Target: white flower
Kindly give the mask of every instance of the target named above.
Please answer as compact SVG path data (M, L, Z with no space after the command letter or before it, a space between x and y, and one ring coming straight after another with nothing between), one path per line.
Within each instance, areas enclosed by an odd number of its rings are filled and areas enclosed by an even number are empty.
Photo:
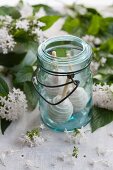
M7 26L11 24L12 20L13 20L11 16L7 15L3 16L0 16L0 20L2 21L4 26Z
M38 21L38 24L36 24L40 27L46 26L46 24L42 22Z
M6 26L10 24L12 21L13 20L11 16L6 15L5 18L4 23Z
M96 74L100 65L98 62L94 61L92 61L90 65L90 68L94 76Z
M78 14L83 15L85 15L87 13L87 9L83 6L74 4L74 8L76 12L77 10Z
M2 73L6 73L8 69L4 66L0 65L0 72Z
M33 167L36 168L40 168L34 164L31 160L26 160L25 165L26 168L28 169L32 169Z
M13 20L11 16L7 15L3 16L0 16L0 20L2 21L4 26L7 26L11 24L12 20Z
M25 144L30 147L33 147L34 145L31 139L26 135L21 135L21 138L20 136L19 141L24 145Z
M84 41L85 41L91 45L93 47L96 45L100 45L101 44L101 40L97 37L95 37L91 35L86 35L82 37Z
M4 16L0 16L0 20L3 21L4 20Z
M20 142L23 142L21 143L25 144L30 147L33 147L41 145L43 142L44 144L44 140L45 141L43 137L35 136L31 139L26 135L23 135L23 136L19 138Z
M24 93L18 89L13 88L12 92L9 92L8 96L6 97L8 98L0 96L0 104L1 102L0 111L0 115L1 117L6 119L7 120L11 120L13 121L21 117L27 110L27 102L26 97Z
M24 4L24 5L20 11L22 18L26 18L30 16L32 16L33 10L32 6L31 6L28 4Z
M111 92L113 93L113 83L110 87Z
M66 128L65 128L64 132L66 135L66 140L64 141L69 142L73 142L73 140L71 132L68 132Z
M37 146L43 144L45 140L44 139L43 137L38 136L34 136L33 139L34 145Z
M94 44L96 45L100 45L101 44L101 40L97 37L98 38L94 38Z
M40 18L47 15L46 14L46 13L43 7L42 6L36 14L35 12L35 16L36 18Z
M33 162L31 160L27 160L25 163L26 168L30 168L34 166Z
M34 129L30 131L29 131L25 134L21 135L21 138L20 136L19 140L22 144L26 144L27 146L32 147L38 146L44 143L45 141L45 139L43 137L39 136L40 135L36 133L38 132L39 134L38 129Z
M24 19L25 20L20 20L16 22L16 29L22 29L26 31L28 31L29 27L29 22L28 21Z
M9 53L8 52L10 49L12 51L16 43L17 42L14 42L13 36L9 34L7 29L4 27L0 29L0 49L2 50L3 54Z
M41 130L45 129L45 125L43 124L41 124L40 127L40 129L43 129Z
M77 133L76 131L74 132L68 132L66 128L64 132L66 135L66 140L64 141L69 142L70 142L74 143L79 144L81 143L81 139L84 139L82 138L86 139L86 130L84 128L83 126L81 129L77 129Z
M78 130L80 133L81 137L86 137L86 131L84 127L82 125L81 129L78 129Z
M67 135L69 134L69 132L65 127L64 133Z
M87 131L82 125L81 129L77 129L78 132L76 136L75 136L73 132L72 138L73 136L73 141L74 139L76 144L80 144L82 142L80 141L84 141L87 142L87 138L86 133L87 135ZM88 131L89 131L89 130L88 129Z
M39 43L40 44L45 40L44 37L42 30L38 28L34 28L34 30L32 30L32 34L35 34L36 36L36 42L38 39Z
M102 57L100 61L101 65L104 66L107 60L105 57Z
M35 75L33 78L34 83L37 85L38 85L37 79Z
M109 110L113 110L113 94L111 90L110 91L110 86L105 84L106 85L101 86L103 85L93 85L93 99L94 105L100 107L100 108L104 108Z
M81 38L88 43L93 47L94 47L94 36L90 35L92 36L88 35L86 35Z

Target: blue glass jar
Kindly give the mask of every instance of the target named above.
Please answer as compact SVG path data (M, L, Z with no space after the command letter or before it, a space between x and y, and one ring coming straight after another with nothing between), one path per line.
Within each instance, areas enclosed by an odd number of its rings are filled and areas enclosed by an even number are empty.
M33 80L34 85L38 93L39 97L39 106L42 119L44 123L53 129L57 131L64 131L66 128L69 132L76 128L80 128L85 125L90 121L92 113L92 77L90 69L90 65L92 53L91 47L87 43L81 39L77 37L69 35L64 36L60 36L51 38L47 40L40 45L38 49L38 60L39 66L34 74L35 78Z

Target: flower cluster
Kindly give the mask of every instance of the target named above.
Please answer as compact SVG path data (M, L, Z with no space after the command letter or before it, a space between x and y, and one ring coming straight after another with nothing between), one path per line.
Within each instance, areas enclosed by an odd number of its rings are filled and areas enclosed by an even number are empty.
M15 19L10 16L6 15L7 16L0 16L0 52L4 53L2 54L7 54L8 52L13 51L13 50L15 46L18 43L19 35L21 39L22 38L21 35L23 35L23 36L27 34L28 35L27 38L25 37L27 42L28 42L29 39L35 42L43 43L42 42L44 41L44 37L42 29L45 25L45 23L41 22L38 17L32 16L34 17L20 17L19 19ZM25 34L24 33L25 31Z
M14 40L13 36L10 34L9 33L6 27L4 27L0 29L0 50L2 50L3 54L9 53L8 52L10 49L11 51L14 49L16 42Z
M84 127L81 127L81 129L75 129L72 133L67 131L67 129L64 130L66 131L64 131L66 135L66 141L69 142L79 144L81 143L81 139L84 139L82 138L86 139L86 131Z
M84 41L85 41L91 45L93 47L94 47L101 44L101 42L100 38L92 36L93 35L86 35L82 37Z
M3 25L7 27L11 24L12 20L13 20L11 16L7 15L3 16L0 16L0 22L1 24L0 25Z
M16 29L23 29L24 31L28 31L29 27L29 23L25 18L24 20L20 20L16 22Z
M97 85L93 85L93 97L94 105L100 107L100 108L104 108L109 110L113 110L113 97L112 86L111 86L104 84L103 86L99 84Z
M22 116L27 110L27 102L25 94L21 91L19 90L21 89L17 89L13 88L12 92L9 92L8 96L2 97L1 95L0 98L0 115L1 117L6 119L7 120L14 121Z
M104 67L107 60L105 57L101 57L99 61L98 62L94 60L91 62L90 67L91 70L94 76L95 75L99 72L98 71L100 66Z
M28 132L24 135L23 135L18 139L24 144L25 144L30 147L39 146L40 145L45 141L43 137L40 136L40 129L43 129L42 128L41 126L39 130L39 128L36 128L30 131L26 131Z
M91 69L93 75L95 75L97 72L99 68L100 64L99 62L93 61L92 61L90 65L90 69Z

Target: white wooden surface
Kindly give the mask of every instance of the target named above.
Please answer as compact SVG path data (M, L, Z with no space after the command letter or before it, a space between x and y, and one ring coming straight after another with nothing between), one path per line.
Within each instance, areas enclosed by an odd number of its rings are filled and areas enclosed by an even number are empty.
M97 170L113 170L113 156L112 152L107 153L103 156L98 156L97 152L96 151L96 147L98 147L106 150L113 150L113 138L108 134L112 133L113 125L113 123L112 123L105 127L98 130L92 134L92 133L88 132L86 140L85 137L84 139L83 137L79 146L79 155L77 159L75 159L75 166L71 160L71 156L67 157L65 157L64 161L59 160L58 157L62 155L67 155L67 153L72 153L73 148L74 144L66 142L67 136L63 133L61 133L55 132L47 128L48 129L43 130L42 136L47 139L47 141L38 147L30 148L21 145L18 140L18 137L27 130L37 126L41 124L39 113L38 115L38 110L37 108L34 112L26 114L21 121L16 122L12 124L11 125L7 130L4 136L0 135L0 159L2 151L8 151L11 149L15 150L14 151L18 150L18 151L7 156L4 160L6 167L5 167L0 164L0 170L22 170L26 169L25 164L26 160L32 160L35 166L38 166L40 170L92 170L90 169ZM90 164L88 163L93 161L91 160L97 161L101 160L108 161L110 167L108 167L102 163L96 163L93 168ZM37 169L32 167L31 170L34 170ZM87 126L86 129L89 129L89 126ZM83 156L86 155L86 157Z

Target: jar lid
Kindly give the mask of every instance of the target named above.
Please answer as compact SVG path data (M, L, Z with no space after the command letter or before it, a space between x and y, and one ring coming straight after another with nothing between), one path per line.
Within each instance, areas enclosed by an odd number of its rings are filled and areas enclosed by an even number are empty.
M54 66L58 66L56 67L59 68L60 68L60 72L61 74L66 72L70 73L71 72L77 72L85 68L91 62L92 50L89 44L88 44L83 40L82 39L75 36L69 35L62 35L64 36L59 36L48 39L39 46L38 51L38 58L43 68L47 70L48 71L53 71L54 70ZM52 56L52 51L56 51L57 56L55 57ZM58 69L57 70L57 72L59 72ZM62 68L62 72L61 70Z

